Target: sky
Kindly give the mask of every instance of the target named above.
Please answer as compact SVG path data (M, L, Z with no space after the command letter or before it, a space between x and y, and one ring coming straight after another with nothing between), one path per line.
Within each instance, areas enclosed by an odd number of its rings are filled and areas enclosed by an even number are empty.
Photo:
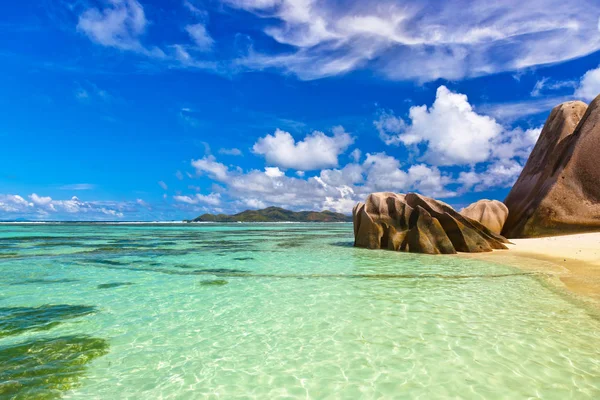
M543 0L491 2L487 0L206 0L25 0L0 4L0 220L63 220L154 221L190 219L207 212L224 213L274 206L298 210L331 210L349 214L356 203L375 191L416 192L445 201L458 209L482 198L503 200L521 171L551 109L562 102L576 100L591 102L600 92L600 3L596 0Z

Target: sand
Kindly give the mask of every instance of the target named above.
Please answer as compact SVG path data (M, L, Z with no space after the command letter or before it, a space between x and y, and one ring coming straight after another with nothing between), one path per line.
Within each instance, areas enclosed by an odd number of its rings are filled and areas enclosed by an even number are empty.
M473 255L475 257L489 257L494 258L499 262L517 266L524 269L545 273L558 279L568 291L585 298L600 307L600 233L592 233L529 239L510 239L513 244L508 245L509 250L496 251L492 253Z

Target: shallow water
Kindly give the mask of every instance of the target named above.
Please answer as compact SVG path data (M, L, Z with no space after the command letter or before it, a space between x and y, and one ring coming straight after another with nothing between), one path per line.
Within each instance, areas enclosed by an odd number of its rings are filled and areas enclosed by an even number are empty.
M414 255L352 248L351 224L255 224L149 225L0 225L0 398L48 398L91 399L154 398L177 399L220 398L424 398L515 398L574 399L600 398L600 321L584 308L553 290L539 275L491 263L454 257Z

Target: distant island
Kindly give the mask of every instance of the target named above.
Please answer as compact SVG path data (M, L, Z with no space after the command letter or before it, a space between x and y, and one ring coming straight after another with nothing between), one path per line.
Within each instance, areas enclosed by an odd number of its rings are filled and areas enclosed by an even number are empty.
M233 215L219 214L204 214L188 222L352 222L351 216L333 212L328 210L319 212L315 211L304 211L296 212L277 207L269 207L261 210L247 210Z

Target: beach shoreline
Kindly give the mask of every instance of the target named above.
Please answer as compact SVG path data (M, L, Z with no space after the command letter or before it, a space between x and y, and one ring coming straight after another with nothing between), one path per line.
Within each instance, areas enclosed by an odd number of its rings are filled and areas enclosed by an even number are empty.
M566 290L600 309L600 232L525 239L511 239L511 244L508 244L509 250L498 250L491 253L473 253L460 255L469 258L485 259L529 271L543 273L555 278Z

